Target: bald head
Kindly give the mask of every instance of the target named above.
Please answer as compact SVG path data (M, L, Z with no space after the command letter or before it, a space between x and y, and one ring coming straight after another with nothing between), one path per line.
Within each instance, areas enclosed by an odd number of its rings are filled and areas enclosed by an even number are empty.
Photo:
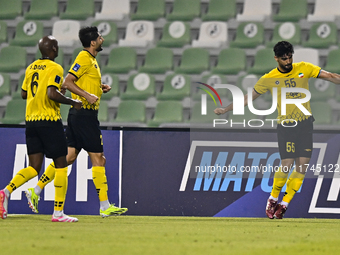
M52 60L54 60L58 55L58 43L56 39L52 36L48 35L50 36L46 36L39 40L39 42L38 46L43 58L48 58Z

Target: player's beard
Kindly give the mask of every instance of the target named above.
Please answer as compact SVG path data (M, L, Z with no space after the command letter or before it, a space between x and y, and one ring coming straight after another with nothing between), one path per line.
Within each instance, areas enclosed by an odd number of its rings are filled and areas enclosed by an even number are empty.
M103 50L102 45L101 45L95 49L97 50L95 51L99 52Z
M281 69L285 71L283 72L290 72L292 69L292 64L288 64L290 65L280 65Z

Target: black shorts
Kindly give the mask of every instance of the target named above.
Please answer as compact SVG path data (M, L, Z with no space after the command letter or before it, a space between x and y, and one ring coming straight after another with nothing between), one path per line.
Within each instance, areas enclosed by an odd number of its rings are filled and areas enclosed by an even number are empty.
M312 116L307 119L297 123L295 127L293 127L296 123L285 123L284 126L293 125L288 127L285 127L280 124L277 127L277 131L279 150L281 159L304 157L310 158L312 153L313 147L313 123L314 119Z
M37 121L36 123L26 123L26 140L28 155L39 153L43 153L48 158L55 159L67 155L67 145L63 125L61 121L48 121L41 122Z
M69 147L76 148L79 152L82 148L88 152L92 152L97 153L103 152L103 147L102 136L97 115L97 111L91 110L83 110L85 109L77 110L71 108L69 112L68 119L68 125L66 129L66 133L67 143Z

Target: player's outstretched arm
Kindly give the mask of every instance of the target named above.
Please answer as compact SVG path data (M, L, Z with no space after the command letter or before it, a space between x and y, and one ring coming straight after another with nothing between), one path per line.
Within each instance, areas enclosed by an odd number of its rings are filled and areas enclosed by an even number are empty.
M324 79L331 82L336 84L340 84L340 75L336 73L332 73L324 70L321 70L319 75L318 78Z

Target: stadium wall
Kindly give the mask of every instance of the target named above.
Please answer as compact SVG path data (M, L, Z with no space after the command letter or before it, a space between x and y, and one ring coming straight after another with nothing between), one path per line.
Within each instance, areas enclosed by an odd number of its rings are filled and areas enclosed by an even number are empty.
M205 130L173 129L140 129L126 128L122 130L103 130L104 149L107 160L107 172L109 188L109 197L112 202L129 208L128 214L133 215L243 217L265 217L265 205L271 189L273 173L280 163L275 130L229 130L209 132ZM340 132L330 131L316 131L314 135L314 150L304 183L289 206L286 217L299 218L305 217L330 218L340 218L340 201L338 197L340 190ZM82 152L73 166L69 168L69 187L66 201L65 212L69 214L98 214L98 199L92 182L91 163L86 153ZM0 147L1 172L0 187L4 187L16 172L27 165L24 128L0 128ZM12 193L8 213L31 213L26 203L23 190L36 184L37 177ZM53 185L49 184L41 196L39 211L44 214L51 214L53 209L54 190ZM51 161L45 160L44 167Z

